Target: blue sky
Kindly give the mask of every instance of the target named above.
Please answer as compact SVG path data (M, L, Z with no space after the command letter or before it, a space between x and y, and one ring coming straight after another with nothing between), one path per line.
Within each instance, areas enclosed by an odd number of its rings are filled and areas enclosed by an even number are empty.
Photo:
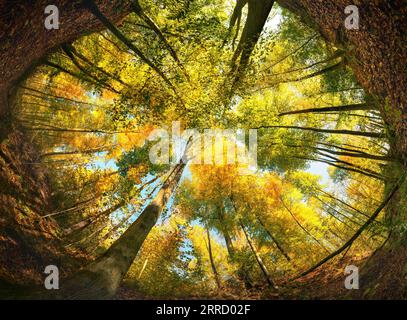
M321 176L321 183L324 184L329 184L331 181L328 171L329 166L327 164L314 161L310 161L312 162L309 162L309 168L306 170L304 170L313 174Z

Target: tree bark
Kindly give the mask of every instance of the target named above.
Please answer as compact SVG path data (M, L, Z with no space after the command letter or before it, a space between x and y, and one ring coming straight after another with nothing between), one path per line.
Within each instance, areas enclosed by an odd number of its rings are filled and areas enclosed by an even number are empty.
M350 3L346 0L278 0L279 5L286 8L300 17L303 22L319 31L325 39L345 52L346 62L352 69L359 83L374 99L387 128L390 147L389 157L397 159L399 163L390 163L387 167L388 174L396 179L406 172L407 162L407 74L406 70L407 60L406 40L407 18L407 7L404 0L387 0L375 1L363 0L356 3L360 15L359 30L347 30L344 25L346 17L344 10ZM406 204L406 189L401 187L391 200L386 211L386 219L391 227L390 238L382 248L370 259L369 263L361 273L361 280L364 284L365 290L356 290L369 297L402 298L407 296L407 284L405 280L407 275L407 256L406 231L399 227L407 221Z
M257 218L260 224L264 229L275 244L276 246L287 261L289 261L291 260L289 256L280 243L273 235L265 225L261 219L259 218Z
M247 66L251 55L258 41L274 3L274 0L264 0L260 1L254 0L248 0L248 12L246 22L237 48L232 59L232 70L236 72L234 83L237 83ZM246 3L241 1L237 3L242 7L239 9L241 15L241 10ZM237 66L236 64L239 57L240 59ZM231 23L235 23L233 19Z
M9 299L77 299L85 300L88 299L109 299L113 298L123 278L127 272L149 233L154 226L177 185L181 177L185 167L185 163L180 163L173 170L154 199L143 211L137 219L110 247L103 255L79 271L69 278L60 280L60 286L59 290L46 290L43 286L39 287L29 287L25 288L17 286L4 290L0 290L0 296Z
M13 94L13 89L22 80L39 64L46 55L56 50L61 44L74 41L85 33L99 31L103 29L102 23L81 5L82 1L62 0L56 0L51 3L59 9L59 29L47 30L43 24L46 17L44 13L45 7L49 5L49 1L41 0L30 2L19 0L17 1L3 1L0 5L0 40L0 118L5 117L13 108L9 99ZM100 9L111 21L118 22L130 12L130 6L128 1L116 0L110 1L104 0L95 1Z
M316 113L334 112L337 111L342 112L349 111L370 110L374 110L376 109L371 106L367 105L366 103L361 103L363 104L357 104L338 106L326 107L312 108L299 110L284 112L277 115L280 116L291 115L295 114Z
M121 282L139 251L149 233L156 223L160 215L171 196L179 181L186 165L182 163L177 165L154 199L143 211L137 219L112 245L102 256L77 273L71 278L61 282L61 288L50 298L65 299L109 299L114 296ZM49 293L39 292L40 297L49 295Z
M374 132L367 132L357 131L347 130L325 129L307 127L291 126L280 126L274 125L276 126L270 125L271 126L263 125L256 128L254 129L270 129L268 128L277 129L290 129L299 130L310 131L320 133L337 134L346 135L350 135L366 137L375 138L381 138L385 137L383 134Z
M229 256L231 260L233 260L235 252L234 250L233 243L230 236L228 229L226 226L225 216L223 204L218 206L216 208L219 221L222 235L223 235L226 245Z
M360 16L360 30L346 30L344 23L347 16L344 11L349 4L347 0L278 0L279 5L288 9L299 16L308 25L315 28L329 41L340 47L345 53L347 57L346 61L353 70L356 77L365 90L376 98L377 105L385 121L389 126L394 151L402 158L404 165L407 165L407 125L406 121L407 99L407 74L404 69L407 64L407 52L405 48L406 34L402 31L407 29L407 21L405 17L407 9L403 0L389 1L359 1L357 5Z
M244 225L241 222L241 227L243 231L250 248L251 249L262 272L266 280L268 285L272 288L275 288L275 285L271 277L267 268L256 249Z
M221 289L221 283L219 277L219 276L214 260L213 256L211 240L209 227L207 226L206 228L208 244L207 245L208 252L211 266L212 271L214 275L215 281L217 285L218 289Z

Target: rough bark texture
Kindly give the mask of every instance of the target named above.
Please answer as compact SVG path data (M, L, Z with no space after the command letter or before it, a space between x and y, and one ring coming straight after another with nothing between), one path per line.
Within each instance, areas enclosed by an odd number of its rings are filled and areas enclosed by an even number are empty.
M347 16L344 11L350 3L346 0L278 0L280 5L299 15L305 23L318 29L327 40L345 50L348 64L352 69L363 88L377 99L378 107L384 119L389 126L391 138L394 146L393 150L401 158L405 165L407 164L407 119L406 115L407 107L407 55L406 44L407 36L405 32L407 28L407 7L405 1L401 0L390 1L382 0L358 0L351 3L359 7L360 23L359 30L346 30L344 23Z
M279 4L299 15L307 23L317 28L326 39L345 50L347 61L361 84L376 100L378 108L387 124L392 148L392 157L400 159L400 166L392 171L395 175L404 170L407 163L407 131L406 118L407 100L407 52L406 48L407 8L404 0L356 0L352 2L360 8L360 30L348 30L344 28L345 15L344 8L350 3L346 0L278 0ZM50 3L44 0L30 2L22 0L15 1L7 0L0 3L0 117L2 122L0 128L0 139L2 143L8 137L12 143L12 128L9 116L13 110L14 88L41 60L45 56L63 43L71 42L85 33L100 30L102 27L99 21L80 5L82 1L62 0L52 1L60 10L60 30L46 30L44 26L44 7ZM405 197L405 189L397 195L388 211L388 220L394 225L392 235L386 246L375 255L366 269L367 273L361 278L361 284L365 283L367 288L363 293L370 297L376 297L380 295L406 297L406 233L399 226L406 222L406 208L402 201ZM95 0L101 10L111 21L118 22L129 12L129 2L117 0ZM19 193L19 185L8 179L6 183L11 186L7 191L10 198L2 201L16 201L12 194ZM28 168L21 168L21 181L27 181L34 177ZM3 150L17 147L12 145L2 145ZM385 269L381 265L384 261L390 269ZM121 278L121 271L117 271L116 278ZM25 141L21 146L29 146L29 142ZM7 165L7 170L13 167ZM33 212L38 216L42 214Z
M74 269L84 262L66 261L65 256L72 258L72 254L63 249L58 238L58 226L50 219L41 219L41 217L53 211L46 173L30 164L39 161L39 154L25 134L12 120L13 107L18 103L15 97L16 86L40 63L42 58L56 50L62 43L71 42L85 33L101 30L103 26L89 12L80 6L81 1L57 0L51 2L59 8L60 25L58 30L47 30L44 25L44 8L51 3L44 0L30 1L21 0L13 1L0 1L0 151L0 277L4 282L0 286L2 290L7 288L7 283L24 283L30 285L42 282L44 267L50 264L62 265L61 276L67 275L66 265L74 265ZM128 2L99 0L96 2L104 13L113 21L118 22L129 12ZM18 289L14 286L11 293L17 293Z
M0 3L0 43L0 94L9 94L11 89L47 54L53 51L60 45L67 42L71 42L86 33L101 30L102 24L89 11L82 7L81 1L63 0L56 0L51 3L59 8L60 24L58 30L47 30L44 25L45 16L44 11L46 6L50 4L48 0L40 0L31 2L22 0L16 1L5 0ZM103 0L95 0L96 3L104 14L112 21L119 22L129 11L128 1L118 0L113 1ZM1 108L4 113L5 105Z
M407 25L407 6L405 1L401 0L390 1L384 0L359 0L352 3L359 8L360 22L359 30L347 30L344 25L346 17L345 9L350 3L346 0L278 0L279 4L296 14L308 25L318 30L327 40L345 51L347 64L352 68L358 81L363 87L375 100L377 107L387 125L388 135L391 146L390 156L398 159L398 163L393 163L387 168L388 174L396 179L406 171L407 161L407 61L406 35ZM386 213L389 224L392 231L389 240L367 263L361 275L361 284L365 290L359 290L358 294L366 298L407 298L407 266L406 262L407 250L406 240L407 236L406 231L401 228L406 222L407 210L405 201L406 191L404 186L397 194L388 206Z
M143 211L137 219L110 247L105 254L76 274L66 282L66 286L61 288L61 292L57 292L57 298L80 299L109 299L113 297L136 256L149 233L156 223L160 215L171 196L182 175L185 164L178 164L171 176L166 181L154 199Z
M146 207L137 219L109 248L103 255L76 273L70 278L61 280L59 290L47 290L41 287L32 289L21 293L17 293L16 298L43 299L79 299L83 300L92 299L110 299L114 297L123 279L149 233L156 223L160 215L172 194L182 175L185 164L178 164L170 176L165 182L153 201Z
M63 277L70 268L73 253L63 249L58 237L59 226L51 219L41 219L41 214L52 210L52 204L49 197L50 192L46 173L42 168L35 166L28 166L24 163L30 163L38 161L38 155L32 145L26 141L26 137L19 128L15 127L13 133L8 136L8 143L0 143L0 279L15 284L28 284L41 283L44 266L57 263L62 266L61 271Z

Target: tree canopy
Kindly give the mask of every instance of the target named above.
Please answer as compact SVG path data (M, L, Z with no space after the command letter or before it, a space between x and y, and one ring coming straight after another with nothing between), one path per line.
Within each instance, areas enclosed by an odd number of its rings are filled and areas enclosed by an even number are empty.
M119 24L111 21L94 1L87 0L83 6L103 25L104 29L64 44L46 58L18 88L17 103L12 115L38 151L37 159L27 165L46 171L50 191L50 211L42 214L40 221L55 223L55 232L66 250L91 260L70 281L77 284L87 271L99 275L106 269L113 275L99 286L106 288L107 296L116 291L123 278L126 285L148 297L269 297L328 262L362 261L385 243L394 224L384 213L395 192L403 187L404 176L393 169L401 159L392 151L392 134L378 107L377 100L360 86L348 64L349 57L343 48L327 41L323 36L293 13L273 1L237 0L131 1L131 13ZM239 148L247 152L251 148L247 135L251 131L256 133L255 165L226 161L231 149L234 160ZM151 151L157 149L157 132L167 132L170 144L160 152L168 151L168 163L151 162ZM232 137L216 139L209 146L204 143L209 131L232 131ZM222 160L215 164L194 162L192 158L207 159L207 155ZM174 123L179 125L181 136L174 138ZM238 139L238 132L247 133L243 140ZM85 291L78 291L78 297L86 297ZM190 137L191 129L200 135ZM195 157L189 157L192 148Z

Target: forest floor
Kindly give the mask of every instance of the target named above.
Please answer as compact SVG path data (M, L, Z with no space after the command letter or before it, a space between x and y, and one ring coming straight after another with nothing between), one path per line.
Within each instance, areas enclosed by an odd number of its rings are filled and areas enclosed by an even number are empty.
M304 277L292 282L285 280L286 283L278 286L277 290L272 290L265 286L260 286L253 289L234 292L225 288L225 289L213 293L206 296L190 296L168 297L160 297L146 296L130 286L123 284L120 288L115 298L118 300L131 300L162 299L185 300L205 299L210 300L306 300L304 299L318 300L351 299L350 291L345 288L344 283L345 278L344 271L345 266L352 264L358 266L360 266L367 261L368 257L363 257L356 261L348 256L328 263ZM283 283L283 279L279 279Z

